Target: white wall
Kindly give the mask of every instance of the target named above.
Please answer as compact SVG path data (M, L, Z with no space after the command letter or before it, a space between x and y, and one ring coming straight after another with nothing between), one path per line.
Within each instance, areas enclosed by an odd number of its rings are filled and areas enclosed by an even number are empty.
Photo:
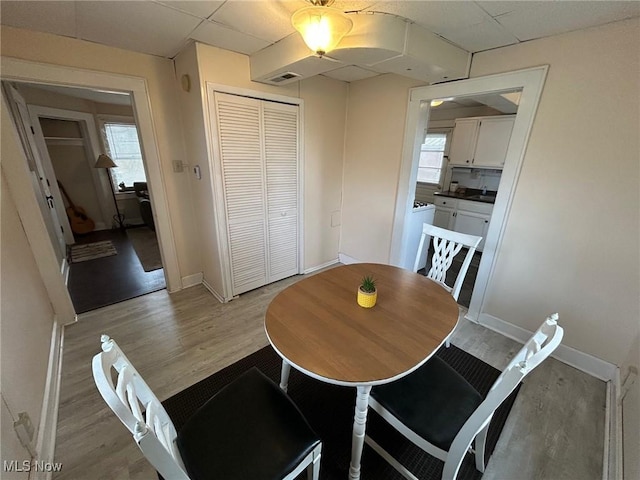
M358 260L384 263L389 261L393 217L395 205L409 88L425 84L414 80L390 74L351 83L348 102L344 170L341 253Z
M197 43L181 53L176 59L176 71L177 83L184 74L190 75L192 89L189 93L182 91L179 95L185 141L189 163L201 165L202 180L196 180L191 174L189 179L194 197L194 207L202 248L203 279L219 293L223 293L219 248L215 233L214 210L223 206L214 204L209 158L212 153L208 151L205 139L205 130L209 124L206 87L207 83L303 99L304 103L304 232L305 244L304 269L312 268L337 259L339 235L339 226L331 227L331 214L340 210L340 193L342 185L342 164L346 103L348 88L346 83L326 78L319 77L282 87L277 87L251 81L248 57L244 55Z
M485 312L532 331L548 312L558 311L565 330L564 344L618 365L623 359L640 327L640 205L638 198L640 179L640 41L640 22L636 19L529 42L474 55L471 69L473 77L545 64L550 66L515 193L495 271L489 286Z
M304 173L305 255L304 268L309 269L337 260L340 237L340 226L342 194L343 161L348 84L317 75L300 83L300 96L305 102L304 143Z
M547 64L550 68L524 160L497 265L490 283L485 312L533 332L548 313L558 310L565 330L564 344L614 364L621 363L639 327L640 256L639 191L640 71L640 32L637 19L501 48L474 55L470 73L474 77ZM388 262L389 247L407 100L406 91L412 82L396 77L383 76L350 84L345 163L343 221L341 252L362 260Z
M3 173L1 188L1 215L0 286L3 301L0 310L1 323L0 328L0 347L2 418L1 428L2 460L30 460L30 455L21 446L13 430L13 422L17 420L19 412L27 412L37 432L43 401L54 314L15 206ZM37 445L34 437L33 446ZM21 478L17 475L11 478Z

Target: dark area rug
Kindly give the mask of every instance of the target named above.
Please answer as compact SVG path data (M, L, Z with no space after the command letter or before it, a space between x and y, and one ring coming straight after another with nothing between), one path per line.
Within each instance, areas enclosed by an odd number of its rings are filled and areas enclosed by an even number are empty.
M159 246L156 233L148 227L144 226L142 227L130 228L125 231L145 272L150 272L162 268L162 264Z
M289 380L288 392L323 441L320 479L325 480L345 480L348 476L351 448L351 438L356 392L355 388L330 385L308 377L292 368ZM279 384L281 359L271 347L267 346L166 400L163 404L178 430L192 414L214 394L252 366L256 366L275 382ZM370 409L367 424L367 433L408 468L420 479L440 479L444 463L422 451L406 440ZM452 345L449 349L441 348L436 354L462 375L482 394L486 395L500 371ZM366 444L362 459L362 479L403 480L401 476ZM519 389L517 389L496 412L491 423L487 443L487 459L493 451ZM458 480L469 479L479 479L482 475L476 471L474 458L468 454L458 474ZM306 472L299 478L306 479Z

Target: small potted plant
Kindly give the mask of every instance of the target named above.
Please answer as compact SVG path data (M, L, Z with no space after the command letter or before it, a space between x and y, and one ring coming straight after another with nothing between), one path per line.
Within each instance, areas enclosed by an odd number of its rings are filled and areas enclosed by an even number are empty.
M377 296L376 283L372 276L367 275L363 277L361 284L358 290L357 301L360 306L364 308L371 308L376 304Z

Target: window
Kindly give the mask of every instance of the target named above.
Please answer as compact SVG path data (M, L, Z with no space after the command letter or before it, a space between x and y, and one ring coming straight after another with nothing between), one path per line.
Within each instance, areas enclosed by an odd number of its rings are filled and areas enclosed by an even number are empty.
M114 183L114 187L123 190L122 183L125 187L132 188L134 182L146 182L146 179L138 135L136 125L131 123L104 121L103 126L103 132L108 153L118 167L111 169L111 174Z
M444 162L448 133L445 132L426 133L424 142L421 146L417 179L418 182L433 184L440 184L442 171L444 166Z

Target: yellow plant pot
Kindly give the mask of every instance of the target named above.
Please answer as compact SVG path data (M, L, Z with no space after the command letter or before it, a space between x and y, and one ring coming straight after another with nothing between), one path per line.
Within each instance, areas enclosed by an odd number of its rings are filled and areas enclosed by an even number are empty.
M364 308L369 308L373 307L376 303L377 297L377 290L371 293L363 292L359 287L357 297L357 301L360 306Z

